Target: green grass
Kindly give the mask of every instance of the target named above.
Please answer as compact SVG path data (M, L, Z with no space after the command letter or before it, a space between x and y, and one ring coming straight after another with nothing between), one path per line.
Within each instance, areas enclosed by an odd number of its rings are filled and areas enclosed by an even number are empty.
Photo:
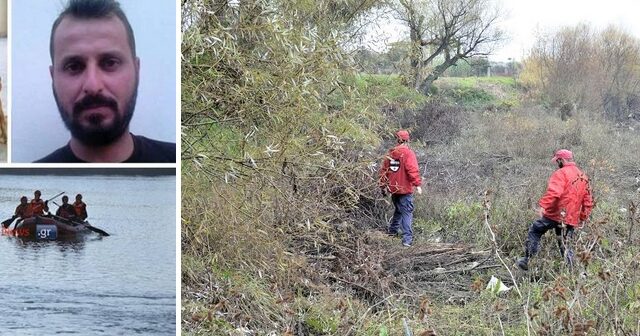
M495 76L493 77L443 77L439 78L436 82L438 84L443 84L455 86L460 87L475 87L479 85L486 84L496 84L501 85L507 88L516 88L516 80L512 77Z
M444 77L439 79L434 83L440 96L455 104L474 109L485 109L505 111L510 111L519 105L517 85L515 79L511 77Z
M183 249L182 277L191 290L206 282L198 296L183 295L183 332L189 335L230 334L241 325L247 325L258 334L291 332L297 326L314 335L370 335L381 336L402 334L402 318L406 318L414 333L433 328L439 335L501 335L500 321L506 335L526 335L528 331L523 307L527 302L538 314L531 322L531 334L542 334L543 324L550 325L551 334L570 334L553 312L568 301L555 296L546 301L544 292L560 283L572 293L579 293L578 272L571 273L558 258L553 235L545 236L539 257L533 262L535 279L521 275L516 279L525 298L521 298L513 291L499 295L469 290L472 281L477 281L485 286L491 275L509 278L503 266L476 273L453 285L464 297L464 304L448 302L446 298L432 298L432 313L420 321L416 300L426 293L407 293L400 288L385 294L385 302L372 309L371 304L348 290L349 285L323 280L317 265L334 261L306 258L306 253L317 253L313 244L301 249L298 241L318 229L312 217L310 229L304 229L304 219L284 217L276 202L281 191L266 192L263 184L231 185L223 189L198 174L195 167L183 163L183 228L184 239L191 244ZM589 292L579 294L579 304L571 311L575 324L617 314L623 327L635 333L640 309L640 284L637 270L637 247L624 245L629 229L628 217L619 210L638 198L627 171L635 172L638 154L626 150L640 145L637 133L618 130L603 122L560 122L556 116L522 108L516 82L509 77L471 78L442 78L437 81L438 94L468 108L469 125L455 141L426 147L426 197L417 198L414 224L417 244L435 239L469 245L478 250L492 247L483 219L482 192L493 191L490 219L501 254L508 262L521 252L528 226L535 215L530 207L544 191L546 179L553 169L549 162L552 151L560 146L570 146L578 158L578 164L592 177L599 203L593 213L593 222L605 221L594 259L589 265L581 266L588 275L584 281ZM405 86L400 76L359 75L350 78L346 84L364 94L359 101L348 100L348 95L335 92L338 109L359 109L367 101L378 107L393 105L399 109L417 109L430 99ZM217 140L216 151L238 153L240 148L231 139L243 139L243 134L230 130L210 128L206 136ZM385 125L374 124L360 135L347 120L332 116L331 130L358 138L375 137L375 130ZM598 332L612 334L613 323L602 319ZM363 244L354 252L367 254L368 249L380 250L383 246ZM599 279L598 274L608 270L615 271L610 282ZM369 223L365 218L354 235L363 234ZM306 194L305 198L288 207L315 202ZM226 309L212 309L222 299L229 301ZM584 236L582 244L593 242L593 236ZM339 207L329 211L347 217ZM608 298L619 305L610 307ZM350 173L340 183L349 182ZM332 240L330 247L342 243ZM276 224L273 218L284 218ZM561 275L568 280L558 281Z
M354 77L354 83L356 88L362 92L368 97L376 102L376 105L392 104L408 108L413 108L426 102L428 98L414 89L405 85L403 78L397 75L382 75L360 74Z
M511 77L441 77L434 84L433 97L443 97L456 104L472 108L485 108L489 106L495 106L499 109L511 109L518 104L516 97L518 93L515 79ZM379 106L391 105L400 108L416 108L427 102L430 98L409 87L403 77L398 75L360 74L355 76L350 84L370 98L374 105Z

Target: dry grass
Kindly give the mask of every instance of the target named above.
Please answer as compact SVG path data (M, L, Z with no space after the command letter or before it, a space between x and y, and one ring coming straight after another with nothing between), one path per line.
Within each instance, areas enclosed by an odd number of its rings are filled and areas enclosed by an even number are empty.
M634 206L639 202L636 165L640 154L627 149L640 146L637 132L600 120L575 119L566 122L538 108L523 106L510 111L466 111L460 135L445 143L415 142L426 180L425 195L416 198L415 228L417 233L414 249L402 249L398 240L381 232L391 211L390 204L378 196L367 161L378 161L377 153L342 153L337 164L351 167L328 172L320 178L301 174L294 194L290 180L256 174L236 184L210 183L191 166L183 180L183 331L188 334L250 335L402 335L404 318L415 334L458 335L526 335L637 334L640 309L640 282L638 250L638 216ZM494 247L507 264L521 254L528 225L536 217L532 207L545 189L546 180L554 168L550 158L555 148L567 147L574 151L578 163L592 178L597 204L591 224L581 232L574 246L580 261L574 269L569 269L560 261L553 236L543 237L541 254L531 263L532 271L525 273L512 269L523 298L512 291L499 296L483 290L492 274L509 286L514 285L511 276L495 257ZM483 222L483 197L486 190L491 190L490 228L496 235L495 247Z

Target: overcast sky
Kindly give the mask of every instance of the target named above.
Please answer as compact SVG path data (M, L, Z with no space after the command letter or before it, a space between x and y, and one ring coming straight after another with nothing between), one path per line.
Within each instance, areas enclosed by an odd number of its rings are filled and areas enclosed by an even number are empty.
M553 31L562 26L573 26L581 22L589 23L598 28L603 28L611 24L618 26L640 39L640 3L636 0L619 0L597 1L571 0L539 0L535 1L511 0L498 0L502 2L506 17L502 24L512 39L501 48L496 50L491 59L498 60L505 60L509 58L522 59L535 41L536 31Z
M640 0L609 0L605 1L579 0L494 0L501 4L504 16L500 23L510 38L501 47L497 47L489 58L495 61L506 61L510 58L522 60L534 43L537 32L552 32L563 26L574 26L580 22L590 23L597 28L603 28L611 24L618 26L640 39ZM369 46L378 50L383 49L385 43L396 41L407 35L407 28L391 19L382 19L379 28L373 28L366 40L370 41Z

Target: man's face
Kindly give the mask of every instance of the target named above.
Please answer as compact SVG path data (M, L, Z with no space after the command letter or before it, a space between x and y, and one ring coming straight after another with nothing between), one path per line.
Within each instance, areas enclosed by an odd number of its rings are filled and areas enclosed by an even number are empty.
M133 57L128 41L124 24L115 16L98 19L79 19L68 16L61 21L54 34L53 43L53 63L50 68L53 84L53 92L61 116L72 136L84 144L92 146L104 146L111 143L127 131L134 110L137 93L139 66L139 60Z

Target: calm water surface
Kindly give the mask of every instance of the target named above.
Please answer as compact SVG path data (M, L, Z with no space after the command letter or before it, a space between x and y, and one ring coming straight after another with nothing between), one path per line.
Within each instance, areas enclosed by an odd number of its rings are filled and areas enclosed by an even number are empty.
M0 221L11 217L21 195L32 198L34 189L42 190L42 199L47 199L64 190L72 201L77 193L83 193L91 224L108 232L112 236L101 238L93 234L81 240L63 242L57 241L33 242L0 235L0 335L47 335L66 334L89 335L174 335L176 330L176 233L175 176L148 177L96 176L19 176L3 175L0 168ZM58 207L49 202L51 211L55 212Z

